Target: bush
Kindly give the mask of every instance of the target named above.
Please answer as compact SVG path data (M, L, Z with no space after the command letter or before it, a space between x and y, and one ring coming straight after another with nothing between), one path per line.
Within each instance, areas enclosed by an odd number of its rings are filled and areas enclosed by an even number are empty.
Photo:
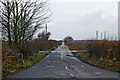
M80 43L67 43L68 47L72 50L76 50L87 49L87 50L92 52L92 58L86 59L81 59L91 64L97 65L97 66L108 69L108 70L117 71L119 72L120 70L120 41L110 41L104 40L100 41L92 40L91 41L87 41L83 43L82 42ZM80 55L82 56L86 56L86 58L89 54L90 53L85 54L84 52L83 54ZM76 55L79 53L74 53L74 55Z
M26 44L16 44L18 45L12 44L12 47L9 45L7 41L4 41L2 45L3 45L2 48L2 62L3 66L2 71L3 71L3 75L7 75L13 73L14 73L30 66L40 61L46 54L41 54L43 53L38 54L36 58L36 51L39 50L51 50L57 46L58 44L58 42L54 40L48 40L40 39L36 39L34 40L33 40L29 42L23 42Z

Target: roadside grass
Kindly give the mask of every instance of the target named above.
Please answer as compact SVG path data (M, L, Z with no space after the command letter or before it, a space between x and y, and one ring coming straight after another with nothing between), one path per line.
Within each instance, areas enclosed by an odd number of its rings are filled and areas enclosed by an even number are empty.
M23 59L23 60L13 65L8 65L7 67L5 66L2 67L2 73L3 77L4 77L8 75L13 74L17 72L25 69L33 65L41 60L46 54L41 53L41 54L36 55L38 56L31 56L27 59Z
M111 60L107 60L107 58L96 59L94 58L78 58L81 60L91 65L93 65L107 70L118 72L120 72L120 64L117 64L115 61ZM88 55L84 53L81 53L80 56L83 57L88 57Z

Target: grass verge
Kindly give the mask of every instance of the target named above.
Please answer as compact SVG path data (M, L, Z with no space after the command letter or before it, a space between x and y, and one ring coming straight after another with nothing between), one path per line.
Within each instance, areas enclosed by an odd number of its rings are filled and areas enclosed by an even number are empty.
M82 61L94 66L102 68L108 70L118 72L120 72L120 64L116 62L113 60L109 60L106 58L97 59L93 58L79 58L81 61L82 59ZM89 57L83 53L84 54L82 54L79 56Z
M22 70L23 70L33 65L38 62L46 56L46 54L39 54L36 56L31 56L27 59L24 59L17 63L18 64L10 65L6 66L8 67L4 66L2 68L2 73L3 77L7 77L5 76L10 75Z

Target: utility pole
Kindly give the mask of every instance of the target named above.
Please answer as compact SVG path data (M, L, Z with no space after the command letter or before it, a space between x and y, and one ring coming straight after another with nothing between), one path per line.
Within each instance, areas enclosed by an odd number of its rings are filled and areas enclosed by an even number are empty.
M104 40L106 40L106 32L104 32Z
M46 41L47 39L47 30L48 26L47 28L47 23L45 24L46 36Z
M96 31L96 40L98 40L98 31Z
M103 36L101 31L101 40L103 40Z

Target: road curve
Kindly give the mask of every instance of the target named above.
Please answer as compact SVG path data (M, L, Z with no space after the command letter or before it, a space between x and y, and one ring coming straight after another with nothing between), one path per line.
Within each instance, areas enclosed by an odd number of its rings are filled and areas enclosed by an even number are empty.
M35 65L28 68L22 71L10 76L7 76L7 78L74 78L72 77L77 78L118 78L118 73L110 71L109 71L96 67L90 65L85 63L78 59L74 57L64 56L58 55L61 54L67 54L72 55L72 53L68 52L61 52L57 53L55 52L53 53L52 53L48 55L43 59L39 62L35 64ZM58 51L62 51L60 50L68 51L69 49L68 47L64 45L64 43L62 45L58 46L59 47L55 49Z

